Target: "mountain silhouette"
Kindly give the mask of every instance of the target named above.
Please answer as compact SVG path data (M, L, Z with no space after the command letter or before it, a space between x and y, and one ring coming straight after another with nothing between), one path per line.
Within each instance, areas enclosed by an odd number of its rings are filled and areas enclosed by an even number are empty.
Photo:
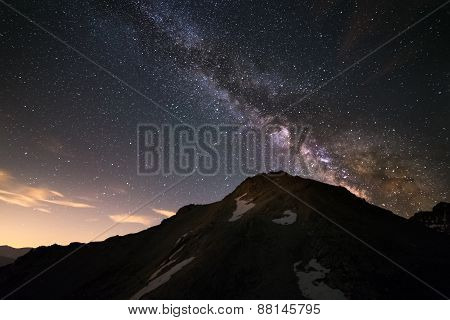
M0 296L15 299L442 299L450 295L450 249L450 237L427 227L420 222L403 218L357 197L344 188L278 172L269 174L260 174L247 179L221 201L204 205L189 205L180 209L176 215L165 220L159 225L135 234L113 237L104 241L86 244L74 243L67 246L56 245L34 249L11 264L0 268ZM50 266L52 267L35 279L15 291L19 287Z

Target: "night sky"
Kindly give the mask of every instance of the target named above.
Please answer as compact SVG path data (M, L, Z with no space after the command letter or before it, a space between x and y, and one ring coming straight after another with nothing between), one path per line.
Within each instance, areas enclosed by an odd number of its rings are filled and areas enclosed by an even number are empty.
M136 126L140 123L169 124L185 123L192 125L231 123L245 126L279 121L286 125L306 125L311 128L310 137L302 147L301 154L309 168L307 177L345 187L368 201L406 217L419 210L429 210L437 201L449 201L450 180L449 109L450 5L445 6L337 78L339 73L444 3L440 1L229 1L7 1L12 6L63 41L65 45L5 5L1 0L0 8L0 244L32 246L88 240L180 179L179 175L138 176L136 172ZM208 176L194 174L102 237L138 231L156 223L185 204L217 201L233 190L245 177L240 174ZM333 79L319 90L314 89Z

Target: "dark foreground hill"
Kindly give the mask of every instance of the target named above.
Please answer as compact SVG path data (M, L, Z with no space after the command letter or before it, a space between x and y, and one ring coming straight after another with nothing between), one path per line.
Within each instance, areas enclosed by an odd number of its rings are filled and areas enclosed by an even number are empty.
M276 175L260 175L247 179L233 192L221 201L206 205L189 205L179 210L177 214L158 225L142 232L86 245L7 298L20 299L243 299L440 299L450 295L450 236L439 233L368 203L342 188L280 173ZM0 296L3 297L80 246L75 243L68 246L53 246L34 249L11 265L0 268Z

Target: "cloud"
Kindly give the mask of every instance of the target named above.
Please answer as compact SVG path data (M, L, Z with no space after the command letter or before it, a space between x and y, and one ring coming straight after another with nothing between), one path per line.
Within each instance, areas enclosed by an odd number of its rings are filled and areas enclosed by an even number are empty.
M43 201L52 204L69 207L76 208L94 208L94 206L84 203L72 201L64 200L41 200Z
M95 208L92 205L69 198L65 196L60 192L46 188L38 187L31 187L16 181L10 174L3 170L0 170L0 201L9 204L28 208L32 208L37 211L49 213L48 205L54 205L75 208Z
M0 170L0 183L4 183L8 181L12 180L12 176L7 172L3 170Z
M146 215L126 214L119 214L109 215L110 219L117 223L134 223L143 225L147 227L156 225L160 223L164 219L171 216L175 215L175 212L168 210L152 208L153 211L158 214L157 216L150 214Z
M154 223L156 219L148 216L140 215L119 214L114 214L116 215L110 215L109 218L115 222L118 223L132 223L141 224L145 226L149 226L156 223Z
M166 217L170 217L176 214L176 212L171 211L167 210L152 208L153 211L162 215Z

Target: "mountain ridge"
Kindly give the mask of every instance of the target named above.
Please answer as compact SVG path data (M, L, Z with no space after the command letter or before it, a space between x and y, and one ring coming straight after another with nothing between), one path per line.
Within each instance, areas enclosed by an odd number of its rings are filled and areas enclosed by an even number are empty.
M385 209L374 206L359 198L346 189L282 173L246 178L234 191L217 202L201 205L188 205L179 209L176 215L164 220L161 224L138 233L120 237L113 237L101 242L36 248L10 265L0 269L0 296L6 295L36 274L79 247L84 247L8 298L71 299L127 299L132 298L155 299L306 299L382 299L443 298L449 295L450 284L446 272L450 266L449 252L450 244L449 237L402 218ZM388 260L393 260L437 289L432 290ZM368 244L385 255L381 256L363 243ZM295 196L311 206L307 206L288 193ZM285 192L268 178L290 192ZM327 219L315 212L322 212Z

